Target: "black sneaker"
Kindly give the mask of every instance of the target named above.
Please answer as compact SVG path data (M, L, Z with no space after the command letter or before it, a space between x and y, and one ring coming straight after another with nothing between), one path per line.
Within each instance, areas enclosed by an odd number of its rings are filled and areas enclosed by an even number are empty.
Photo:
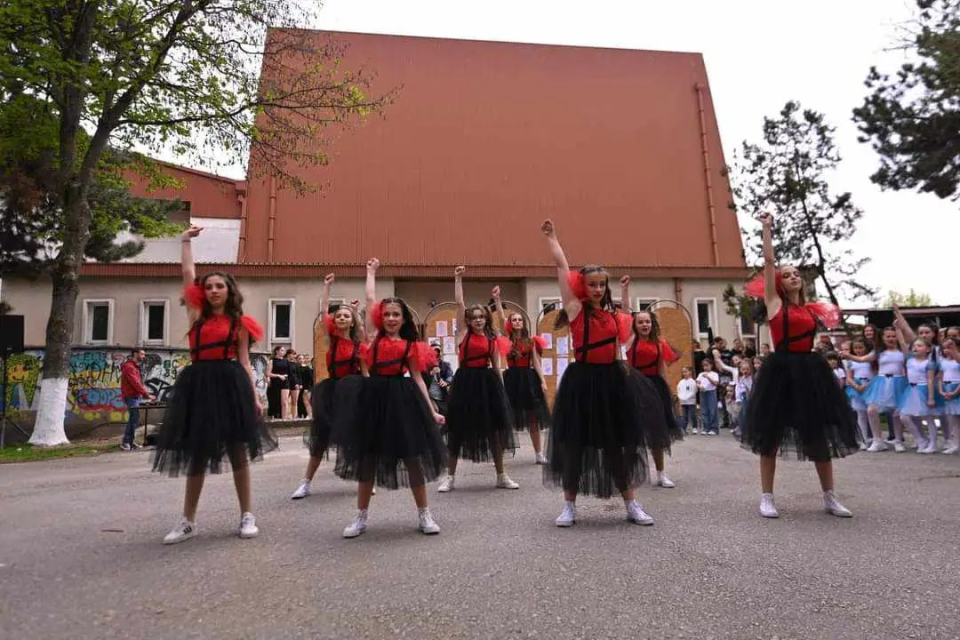
M143 448L142 445L140 445L135 442L131 443L130 444L131 449L135 450L139 450Z

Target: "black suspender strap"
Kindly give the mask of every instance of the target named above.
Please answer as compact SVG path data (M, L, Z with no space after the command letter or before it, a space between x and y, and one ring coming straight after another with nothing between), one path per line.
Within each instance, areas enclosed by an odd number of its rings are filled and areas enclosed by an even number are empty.
M814 329L795 336L790 336L789 331L789 324L788 320L789 314L789 304L782 309L783 329L783 338L780 344L776 346L776 351L789 352L789 344L809 338L813 339L816 335L817 321L816 316L807 308L803 307L810 315L814 322Z
M595 343L589 343L590 317L590 306L586 305L581 308L584 315L584 324L583 345L575 349L575 352L582 354L585 358L588 351L616 342L616 335L606 339L601 340Z
M201 329L206 319L201 316L194 325L195 335L194 346L190 348L191 355L194 359L198 359L201 351L223 346L223 359L229 359L230 355L229 352L230 348L236 346L238 342L237 336L235 335L238 321L237 317L231 317L231 322L229 331L226 338L220 341L204 344L200 344L201 336Z
M637 350L639 339L635 336L631 351L630 363L638 370L647 368L655 365L659 363L661 356L660 342L658 340L656 344L657 353L655 359L650 362L643 365L635 365Z
M411 346L411 342L406 340L406 345L402 358L393 360L381 362L377 360L378 349L381 338L379 336L374 343L373 360L373 365L371 374L376 375L381 375L378 370L382 367L387 367L396 365L400 365L400 369L397 375L401 375L407 367L407 362Z
M473 356L469 356L470 340L472 334L468 331L462 346L462 355L460 363L462 365L471 362L481 360L492 361L494 342L489 336L485 336L488 342L488 349L486 353Z

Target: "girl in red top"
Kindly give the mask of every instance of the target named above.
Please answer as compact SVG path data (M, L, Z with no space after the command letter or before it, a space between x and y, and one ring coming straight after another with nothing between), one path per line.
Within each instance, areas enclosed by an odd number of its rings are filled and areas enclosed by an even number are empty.
M512 416L501 373L501 358L509 348L509 340L495 336L490 308L482 305L465 306L462 283L463 265L455 268L455 296L462 324L458 326L456 333L459 345L459 367L452 382L446 415L447 439L450 459L448 475L441 481L437 491L445 493L455 489L455 475L458 458L481 463L493 459L497 476L495 487L505 489L519 489L519 485L504 472L503 457L505 449L515 450L517 446L514 438Z
M766 518L778 518L773 496L776 456L794 453L798 459L814 460L822 489L825 510L835 516L850 517L851 513L835 498L832 459L859 451L859 431L845 396L824 357L812 351L818 323L830 327L839 324L839 309L825 303L806 303L803 291L803 284L798 268L790 266L775 267L772 237L772 215L764 214L759 217L763 227L764 266L763 281L750 282L746 294L764 299L775 350L756 374L742 435L743 446L759 454L762 491L759 513Z
M305 434L304 440L311 453L305 475L296 491L292 494L291 499L301 499L310 495L310 484L328 448L333 418L334 396L338 382L345 377L360 374L360 351L362 339L361 322L355 306L340 305L331 315L329 311L331 288L336 276L332 273L325 275L321 301L322 317L319 327L319 333L327 338L328 348L326 359L327 378L315 385L311 394L313 417L310 430Z
M367 308L367 335L374 339L361 348L361 369L365 376L346 376L337 385L331 443L339 447L335 473L343 479L358 481L358 514L342 534L347 538L357 537L365 531L374 484L394 490L401 485L411 487L418 510L418 529L425 534L438 534L440 529L429 512L425 483L436 478L446 464L446 451L437 425L444 423L444 418L433 410L422 373L435 365L435 352L421 340L411 311L401 298L391 297L377 302L375 295L375 275L380 262L375 258L368 261L366 286Z
M571 273L552 221L546 220L541 226L556 264L563 306L556 323L557 328L569 325L576 359L566 370L557 393L547 452L548 465L544 470L544 484L563 486L565 506L555 525L562 527L572 526L576 520L576 498L581 492L608 499L615 488L623 496L629 522L644 525L653 525L653 520L634 498L634 487L646 479L646 451L648 434L654 434L653 441L663 442L667 437L660 401L655 388L645 377L634 374L618 360L619 345L629 337L630 316L616 313L608 284L608 274L602 267L591 265Z
M657 485L666 488L675 488L675 483L665 475L664 451L669 452L671 441L683 440L683 432L676 420L673 408L673 401L665 379L665 364L677 361L680 357L660 335L660 328L656 315L651 311L640 311L634 316L631 336L627 343L627 360L636 371L647 378L656 389L665 423L668 428L669 439L658 442L648 439L648 443L657 471ZM629 275L620 279L621 289L621 299L626 311L630 312Z
M201 228L193 227L182 235L182 270L185 289L184 298L190 323L189 342L192 363L178 375L159 433L153 464L154 469L175 476L184 470L187 476L183 513L179 523L164 539L165 544L179 543L197 534L195 515L206 472L219 473L224 455L230 459L241 512L240 538L252 538L258 534L252 509L251 486L248 461L260 458L263 452L276 448L277 444L267 430L262 418L263 408L257 395L254 375L248 358L251 344L263 337L263 330L256 320L243 314L243 298L232 275L220 272L209 273L197 281L190 243L201 232Z
M545 345L544 340L539 336L531 336L524 315L515 311L507 315L503 308L499 287L494 287L493 296L500 317L504 319L504 332L511 342L510 350L507 354L508 369L503 376L504 386L513 412L514 428L519 431L528 428L535 453L535 464L546 464L546 458L542 452L540 431L549 427L550 415L546 400L546 385L542 372L540 358Z

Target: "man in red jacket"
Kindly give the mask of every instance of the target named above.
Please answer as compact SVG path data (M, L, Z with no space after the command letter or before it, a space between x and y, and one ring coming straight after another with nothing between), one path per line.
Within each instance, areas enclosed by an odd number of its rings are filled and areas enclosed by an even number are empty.
M139 421L139 413L138 409L141 399L145 398L151 401L155 399L143 385L140 370L140 363L145 359L146 355L142 349L134 349L121 367L121 394L128 409L128 421L125 429L120 450L127 451L142 448L134 442L135 431Z

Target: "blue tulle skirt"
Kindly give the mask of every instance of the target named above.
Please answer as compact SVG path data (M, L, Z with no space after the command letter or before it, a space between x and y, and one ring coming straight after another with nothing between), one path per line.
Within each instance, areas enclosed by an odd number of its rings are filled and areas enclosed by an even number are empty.
M960 415L960 395L950 400L942 399L943 403L943 415ZM955 391L960 385L960 383L952 382L944 382L943 385L944 390L949 393Z
M864 398L869 390L869 386L861 392L856 391L853 387L848 384L845 388L845 392L850 402L851 408L856 411L864 411L868 409L868 406ZM862 385L870 381L872 379L862 378L854 378L854 380L858 385Z
M930 408L927 403L929 388L928 384L918 384L916 385L908 384L900 396L898 403L898 409L901 415L914 416L935 416L943 414L943 399L935 390L934 394L935 406Z
M880 375L873 379L869 386L862 396L864 402L869 406L877 406L881 412L893 411L898 409L899 399L908 385L906 376L890 376Z

